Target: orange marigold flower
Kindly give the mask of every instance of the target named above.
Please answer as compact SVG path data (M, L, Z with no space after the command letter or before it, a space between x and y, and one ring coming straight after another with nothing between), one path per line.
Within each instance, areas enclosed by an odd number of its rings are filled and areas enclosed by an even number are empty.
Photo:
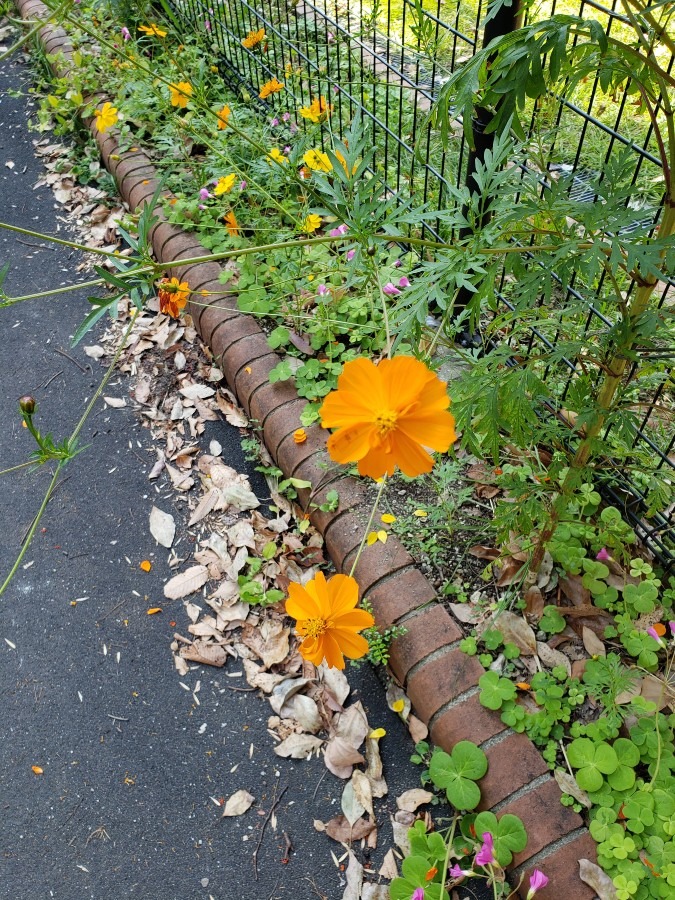
M231 114L231 110L228 105L224 105L221 110L217 113L218 125L217 123L218 130L223 130L227 127L229 118Z
M312 100L309 106L300 108L299 112L302 117L316 124L325 121L333 110L333 106L327 102L323 95Z
M160 311L174 318L179 318L181 310L186 306L189 295L189 287L187 282L180 282L178 278L174 277L169 279L167 278L161 280L158 291L158 295L160 306Z
M336 575L327 581L322 571L318 574L304 586L293 582L289 586L289 597L286 603L286 613L297 620L297 632L303 639L299 649L302 657L319 666L325 659L328 666L341 669L345 668L344 655L353 660L361 658L368 653L368 641L358 633L374 625L372 614L357 608L358 598L358 584L352 576Z
M239 235L240 229L234 212L231 210L223 217L229 236L235 237Z
M397 465L406 476L413 477L431 471L434 461L425 448L446 452L456 438L453 415L447 409L450 403L445 384L420 361L408 356L382 360L377 366L370 360L361 358L347 362L338 380L338 389L327 396L320 410L322 427L339 429L328 439L327 448L332 459L339 463L358 462L358 473L377 479L386 474L392 474Z
M265 39L266 35L264 28L262 28L257 31L250 31L246 37L241 42L246 49L252 49L259 45Z
M170 84L169 86L171 94L171 105L182 108L186 108L193 89L189 82L182 81L176 84Z
M283 90L284 84L280 82L275 77L263 84L258 95L261 99L265 99L272 94Z

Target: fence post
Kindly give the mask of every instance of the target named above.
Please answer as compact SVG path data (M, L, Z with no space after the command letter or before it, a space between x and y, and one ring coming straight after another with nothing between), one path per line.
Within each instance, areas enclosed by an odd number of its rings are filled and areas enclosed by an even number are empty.
M476 164L483 161L486 151L492 148L494 140L494 133L487 134L486 130L494 118L494 113L484 107L475 107L472 123L473 147L468 154L465 184L473 194L480 194L480 189L475 179ZM493 39L517 30L522 25L522 12L519 0L511 0L510 6L500 0L494 0L488 4L488 11L493 5L502 3L493 17L484 26L482 48L487 47ZM480 346L481 342L479 333L471 331L468 322L456 337L456 343L465 347ZM455 318L464 311L472 296L469 290L463 287L458 292L453 311ZM478 221L478 228L482 228L489 221L490 213L485 211ZM467 226L459 231L460 239L468 236L474 231ZM466 206L463 211L465 215L468 211Z

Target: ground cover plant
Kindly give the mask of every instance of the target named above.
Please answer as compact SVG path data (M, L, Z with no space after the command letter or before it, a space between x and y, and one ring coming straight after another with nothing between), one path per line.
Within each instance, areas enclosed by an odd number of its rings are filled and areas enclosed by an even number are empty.
M671 478L643 444L633 444L640 405L656 388L665 401L645 425L657 442L668 429L670 382L656 352L642 365L641 349L661 350L673 339L670 307L658 304L657 287L673 268L673 78L659 62L672 43L666 7L639 8L639 48L603 37L592 22L568 16L536 23L471 61L449 81L432 116L442 142L453 104L469 123L475 95L494 110L495 145L478 169L481 197L457 187L447 210L429 210L387 191L358 115L342 135L332 128L333 98L311 89L306 107L289 108L283 91L298 74L280 71L261 86L258 97L228 93L198 36L175 32L165 20L105 19L99 7L82 4L66 14L76 39L76 73L51 85L39 121L69 131L74 111L95 115L99 132L118 127L125 148L148 143L173 195L165 211L227 263L229 283L241 309L265 320L271 348L287 350L270 380L292 380L309 403L296 432L316 421L336 430L327 443L332 458L381 483L362 545L387 540L387 525L437 538L440 524L452 536L451 486L459 468L466 499L476 483L486 500L497 499L486 542L467 551L483 562L487 595L449 574L441 585L469 632L462 646L489 669L481 680L481 702L540 746L572 806L588 810L602 865L619 897L667 897L675 881L672 819L673 739L670 626L675 586L641 550L619 509L604 504L596 487L630 466L641 473L646 518L671 507ZM566 177L540 182L547 166L521 124L528 101L562 79L570 88L599 67L608 93L630 80L655 129L666 199L656 235L652 222L635 225L624 157L617 153L595 185L596 204L573 201ZM289 601L307 659L344 665L343 656L364 656L368 648L356 633L373 626L368 612L355 610L346 584L320 581L313 590ZM481 873L503 894L502 869L522 835L499 842L509 823L478 818L490 839L473 848L474 864L461 867L452 825L441 847L418 834L426 864L408 862L397 897L442 896L447 871L459 879ZM468 322L483 329L486 352L464 352L466 371L450 386L459 436L455 460L430 474L443 503L414 503L409 518L375 511L396 468L404 485L432 471L427 447L444 454L456 439L444 384L435 375L455 331ZM99 271L99 282L119 289L112 299L97 300L77 337L128 294L140 313L159 274L146 245L152 209L127 224L132 262L113 261L115 272ZM457 797L455 765L436 755L429 760L429 777L463 812L475 806L470 785ZM39 447L40 461L67 459L77 448L40 436L28 397L20 410ZM167 276L159 286L160 311L178 318L191 287ZM240 576L243 599L275 602L257 587L255 565ZM101 67L109 74L110 101L96 105L85 98L98 87ZM256 31L237 37L250 52L266 53L267 36ZM453 241L429 241L419 226L433 217ZM453 302L462 288L472 292L473 301L458 320ZM589 332L587 292L596 296L602 315ZM441 325L428 330L430 313Z

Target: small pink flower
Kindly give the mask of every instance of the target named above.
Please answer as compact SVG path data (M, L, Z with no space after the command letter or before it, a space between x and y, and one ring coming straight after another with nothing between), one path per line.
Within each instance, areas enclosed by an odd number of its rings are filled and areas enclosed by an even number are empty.
M290 129L290 134L293 135L298 131L298 127L296 123L295 122L291 122Z
M388 295L393 296L400 294L400 290L391 282L387 282L382 289L383 293Z
M669 627L673 636L675 636L675 620L670 620L669 623Z
M415 889L412 895L411 900L424 900L424 889L420 887Z
M124 25L121 29L121 33L124 40L125 41L127 41L131 39L131 35L129 29L125 26Z
M356 253L356 250L349 250L346 255L346 257L347 261L351 261L354 257Z
M198 204L198 209L203 210L205 210L207 207L203 204Z
M475 864L482 866L494 865L496 861L494 857L494 842L491 833L486 832L482 834L483 845L475 856Z
M606 561L610 559L610 555L604 546L596 555L596 560L601 561Z
M459 878L465 876L471 875L473 874L472 870L464 870L457 864L450 868L449 872L449 876L453 878Z
M284 112L282 115L282 119L284 122L288 122L291 118L291 114L288 112Z
M334 42L335 41L335 37L333 33L329 31L327 34L327 41L329 44Z
M247 186L247 181L243 180L242 179L239 186L241 191L245 190Z
M329 291L326 285L324 284L320 284L317 289L317 293L318 295L323 296L329 293Z
M209 198L210 197L210 193L209 192L206 188L202 188L201 190L200 188L199 195L201 200L205 200Z
M665 646L661 638L657 632L652 626L647 629L647 634L655 640L661 647Z
M209 20L207 19L206 18L204 22L205 30L208 32L212 31L211 30L211 25Z
M283 152L286 154L290 153L291 149L292 148L288 145L284 147Z
M396 260L393 264L394 267L396 268L400 268L402 264L400 260Z
M528 892L526 900L531 900L531 899L537 891L547 886L549 882L549 878L544 873L537 869L535 869L530 877L530 888Z
M337 95L339 92L339 88L338 86L334 84L332 88L333 92L333 93Z
M406 288L410 286L410 282L408 278L406 276L402 276L399 280L399 284L398 282L400 288Z
M280 120L276 117L271 120L271 127L276 127L280 124Z
M330 236L334 237L338 237L343 236L347 234L349 229L346 224L343 224L333 229L329 232Z

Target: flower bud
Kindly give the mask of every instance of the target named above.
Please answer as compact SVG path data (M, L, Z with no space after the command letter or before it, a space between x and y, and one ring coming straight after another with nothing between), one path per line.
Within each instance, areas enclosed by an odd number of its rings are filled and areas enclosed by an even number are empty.
M32 415L35 411L37 405L35 400L31 395L26 395L21 397L18 402L21 412L27 415Z

